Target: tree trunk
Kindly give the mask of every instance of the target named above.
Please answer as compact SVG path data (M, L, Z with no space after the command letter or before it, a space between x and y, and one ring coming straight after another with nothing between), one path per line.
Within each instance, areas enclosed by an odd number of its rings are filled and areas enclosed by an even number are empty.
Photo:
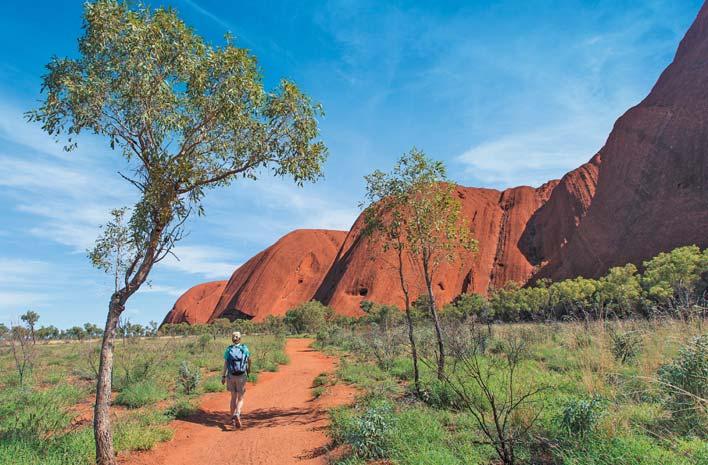
M442 381L444 379L445 363L445 353L443 336L437 311L435 305L435 301L432 286L432 277L430 271L428 260L424 256L424 272L425 278L429 301L429 310L434 322L439 354L437 362L437 378Z
M408 337L410 342L412 359L413 363L415 392L419 398L421 394L417 350L414 334L413 321L410 306L410 299L407 285L406 285L403 273L403 268L402 251L399 244L398 252L399 268L399 277L401 286L404 296L406 318L408 329Z
M120 315L124 309L124 302L118 295L114 294L109 305L109 310L102 341L96 391L96 400L94 410L94 434L96 450L96 464L101 465L116 465L116 460L113 444L109 410L111 401L112 383L112 376L115 334Z

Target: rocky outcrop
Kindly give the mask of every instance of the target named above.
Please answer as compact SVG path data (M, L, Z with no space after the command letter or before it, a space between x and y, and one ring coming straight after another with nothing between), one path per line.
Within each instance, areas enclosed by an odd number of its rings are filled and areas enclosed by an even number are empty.
M294 231L281 238L273 245L258 254L236 270L231 277L210 319L212 321L217 318L252 318L259 322L269 315L282 315L288 310L301 303L311 300L331 266L347 234L343 231L321 230L303 230Z
M456 193L462 204L462 211L469 224L471 236L478 240L478 251L474 253L459 251L460 259L452 263L443 263L435 275L435 285L436 297L440 303L449 302L462 292L474 292L486 294L489 288L500 286L509 281L525 282L535 269L518 247L518 242L528 220L547 199L556 183L556 180L539 188L521 187L501 191L457 186ZM374 238L362 235L365 219L360 215L349 233L330 271L315 295L315 299L329 305L344 315L360 315L359 304L364 300L401 306L404 300L397 271L397 259L394 250L384 251L381 244ZM419 269L411 258L406 256L404 262L404 275L410 287L410 294L413 299L424 293L424 281Z
M641 262L663 251L691 243L708 248L708 38L708 5L704 5L679 47L675 57L646 98L618 119L604 147L587 163L565 175L560 181L551 181L536 189L524 186L502 191L463 187L455 188L473 237L479 241L478 253L461 252L459 260L439 267L434 284L438 303L446 303L463 292L485 293L510 281L525 283L530 279L549 278L556 280L575 276L598 277L615 265ZM232 276L208 319L250 317L261 320L270 314L279 315L298 304L314 298L347 315L358 315L361 300L399 305L403 303L393 251L384 252L379 242L362 234L363 218L359 217L349 232L296 230L244 264ZM404 272L413 299L423 293L423 278L410 257L405 257ZM196 312L194 304L179 303L199 285L179 299L168 318L202 320L208 305Z
M195 324L206 323L212 315L228 281L215 281L201 284L195 286L186 291L175 303L172 309L166 316L162 324L169 323L175 324L185 322L191 324Z
M576 276L597 277L613 266L630 262L638 264L662 251L689 244L708 247L708 59L708 5L704 5L694 23L682 41L672 63L663 73L649 95L638 105L628 111L617 121L605 145L595 158L597 169L595 194L575 228L567 228L563 231L564 241L558 249L540 247L540 258L549 260L536 276L558 279ZM562 196L552 197L544 209L562 212L565 208ZM582 208L566 216L564 222L568 223L571 217L576 217Z

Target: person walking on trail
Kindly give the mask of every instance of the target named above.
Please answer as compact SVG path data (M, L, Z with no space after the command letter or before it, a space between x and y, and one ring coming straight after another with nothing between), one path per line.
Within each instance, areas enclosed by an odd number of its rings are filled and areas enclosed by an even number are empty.
M227 389L231 394L230 408L231 420L232 427L242 427L241 416L241 412L243 404L247 378L251 365L251 359L249 350L246 344L241 343L241 333L237 331L232 333L232 344L227 347L224 354L224 366L221 383L227 385Z

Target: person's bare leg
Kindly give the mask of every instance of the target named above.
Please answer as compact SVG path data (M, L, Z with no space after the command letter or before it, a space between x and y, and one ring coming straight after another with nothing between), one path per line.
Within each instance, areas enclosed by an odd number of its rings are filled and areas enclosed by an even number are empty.
M244 393L240 393L237 395L236 414L240 416L243 405L244 399Z
M237 410L238 397L239 397L237 392L232 390L230 393L231 394L230 405L230 411L231 417L233 417Z

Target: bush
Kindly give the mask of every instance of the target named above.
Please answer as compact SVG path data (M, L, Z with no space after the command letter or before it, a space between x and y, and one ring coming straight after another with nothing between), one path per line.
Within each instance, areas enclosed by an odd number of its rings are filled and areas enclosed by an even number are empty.
M369 406L361 415L352 415L344 410L333 411L332 423L333 435L337 442L348 444L352 447L353 454L361 459L372 460L387 458L389 439L386 432L392 430L394 423L393 409L390 403L383 401L378 401Z
M594 397L589 399L572 399L567 402L563 408L562 414L558 420L561 429L572 436L579 437L584 437L592 432L594 427L605 411L606 403L604 400L598 397Z
M198 408L194 402L187 398L178 398L165 412L165 414L170 417L178 419L183 419L188 417L194 414L198 411Z
M283 321L290 331L295 334L312 333L317 333L333 316L333 310L317 301L312 301L302 304L287 312Z
M166 390L158 385L152 380L144 380L126 387L117 395L115 403L118 405L122 405L129 408L137 408L158 402L167 398L168 394Z
M40 438L67 427L72 417L68 411L68 407L78 401L82 392L71 386L61 386L56 388L43 391L36 391L26 388L5 388L0 391L0 438L7 437L35 439Z
M610 350L616 360L624 364L636 358L636 356L640 353L642 345L641 335L634 331L619 333L612 330L608 333L611 340L611 345Z
M185 394L189 395L194 392L199 384L201 377L199 369L186 361L182 361L179 370L178 382Z
M708 425L706 406L708 402L708 334L695 338L688 344L681 349L677 357L670 363L661 367L658 373L662 388L666 395L666 403L674 418L682 420L683 425L693 429L705 430Z
M220 392L224 390L224 386L221 383L221 378L217 376L213 376L206 379L202 384L203 391L208 393L213 392Z
M424 402L432 407L442 409L452 409L457 410L463 408L463 406L460 397L450 384L446 382L435 379L430 381L430 383L424 386L421 395Z

